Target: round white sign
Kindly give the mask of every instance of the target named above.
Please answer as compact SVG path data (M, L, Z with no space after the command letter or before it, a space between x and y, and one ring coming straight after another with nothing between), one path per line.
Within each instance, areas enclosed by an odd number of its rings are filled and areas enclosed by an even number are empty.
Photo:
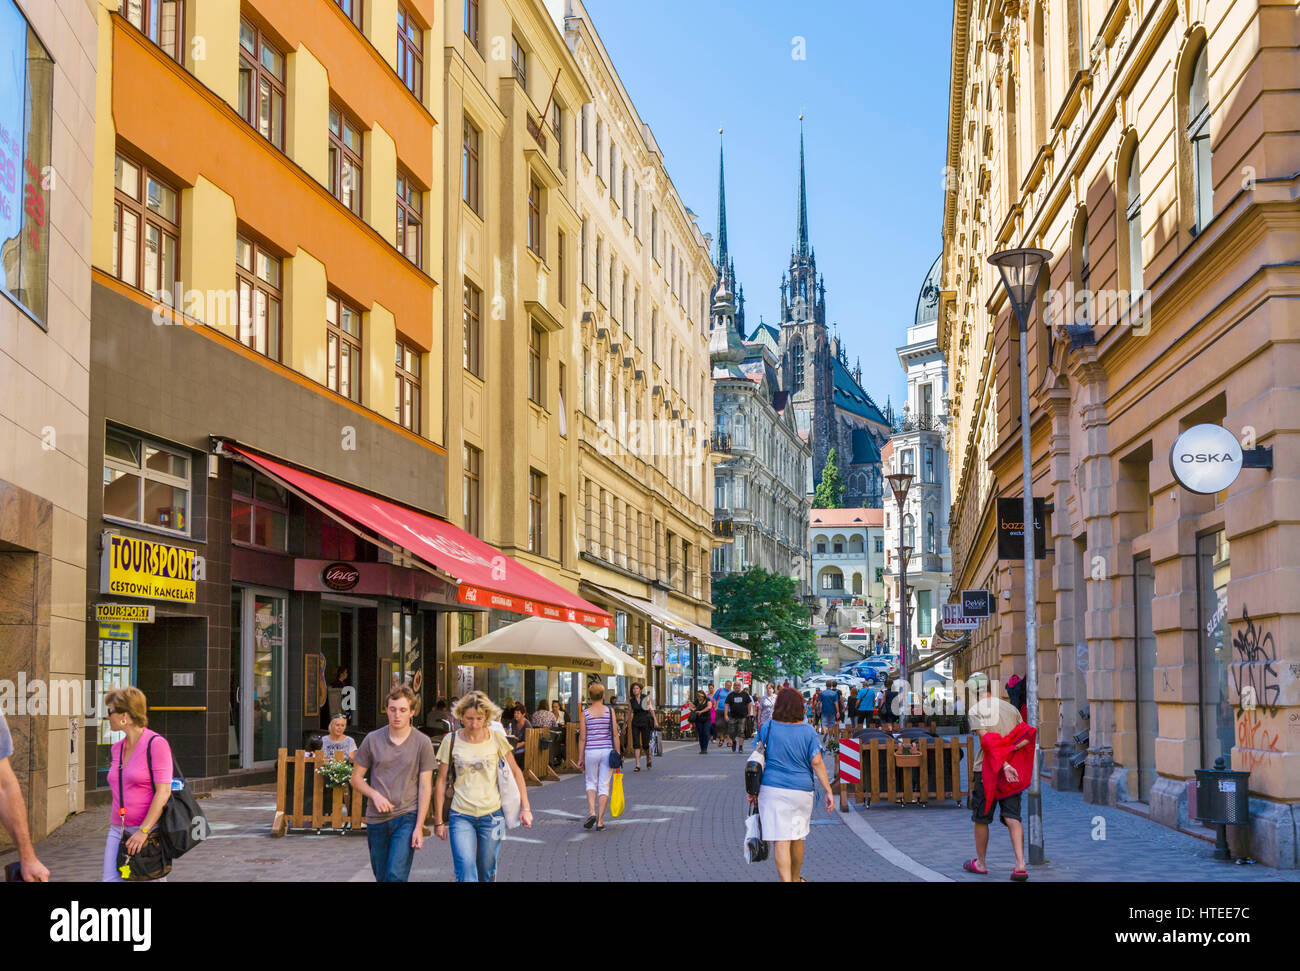
M1243 463L1242 449L1235 436L1221 425L1201 424L1188 429L1177 437L1170 452L1170 466L1176 480L1189 491L1200 494L1214 494L1228 487L1240 473Z

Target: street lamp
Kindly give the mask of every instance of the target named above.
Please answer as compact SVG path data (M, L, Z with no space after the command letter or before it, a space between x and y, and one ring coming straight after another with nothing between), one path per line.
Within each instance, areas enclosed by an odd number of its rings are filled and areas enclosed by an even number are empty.
M997 267L1019 326L1020 411L1022 470L1026 659L1027 713L1030 726L1037 730L1039 719L1037 673L1037 646L1035 534L1033 512L1032 471L1027 355L1028 319L1037 295L1040 274L1053 255L1048 249L1020 248L994 252L987 261ZM1040 864L1045 861L1039 758L1036 750L1028 795L1028 858L1030 863Z
M907 647L909 626L906 614L906 584L907 562L912 551L911 547L902 545L907 541L903 525L905 512L905 503L907 495L914 478L911 473L890 473L885 477L889 484L898 508L899 530L899 560L900 678L904 684L903 692L904 702L900 715L900 728L905 727L906 714L910 706L910 697L907 692Z

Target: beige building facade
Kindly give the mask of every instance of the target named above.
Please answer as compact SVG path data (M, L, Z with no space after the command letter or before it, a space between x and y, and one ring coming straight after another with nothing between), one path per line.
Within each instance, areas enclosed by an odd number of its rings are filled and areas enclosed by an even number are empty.
M1237 851L1278 867L1300 866L1295 835L1300 793L1300 735L1293 730L1300 700L1297 436L1287 416L1295 411L1297 250L1300 245L1300 142L1293 133L1300 76L1300 29L1293 3L1126 2L1007 3L960 0L955 3L939 344L949 363L953 589L989 588L998 606L956 660L957 674L1024 675L1023 564L998 557L996 499L1020 497L1019 337L997 273L985 260L996 249L1037 245L1053 252L1027 333L1034 495L1046 499L1046 558L1038 561L1040 735L1046 779L1095 803L1127 804L1172 827L1195 827L1194 771L1222 758L1232 769L1248 771L1252 824L1232 834ZM1217 494L1195 494L1175 480L1172 448L1179 433L1199 424L1221 425L1249 449L1271 448L1271 468L1245 468Z
M89 240L92 185L88 138L95 125L96 24L93 4L0 0L0 40L4 63L21 65L24 86L4 94L0 153L9 176L0 187L0 447L0 705L14 738L11 763L26 800L32 837L38 841L84 804L84 766L81 728L85 723L84 660L86 548L87 424L90 346Z

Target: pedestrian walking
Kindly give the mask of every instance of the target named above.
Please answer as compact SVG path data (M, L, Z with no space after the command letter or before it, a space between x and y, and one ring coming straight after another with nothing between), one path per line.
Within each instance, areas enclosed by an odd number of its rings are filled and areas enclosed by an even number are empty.
M693 709L692 719L696 729L701 754L707 754L711 735L713 707L711 701L704 691L697 691Z
M18 868L23 882L49 882L49 869L37 858L27 823L27 811L17 777L10 763L14 750L12 737L3 713L0 711L0 823L9 835L19 854Z
M371 869L377 882L407 882L415 851L423 848L423 825L430 808L435 757L431 741L425 734L413 730L411 722L416 698L413 691L407 684L398 684L387 695L388 725L368 733L353 756L354 769L351 780L354 791L369 799L365 815Z
M819 709L820 721L820 733L828 734L832 725L837 725L840 718L842 700L835 680L830 680L824 689L816 694L814 700Z
M714 711L712 730L714 743L720 745L724 744L726 728L726 716L725 699L731 692L732 682L729 680L724 682L722 686L713 691L711 695Z
M456 702L452 710L462 728L446 736L439 747L437 759L441 766L435 788L435 836L450 843L456 882L494 882L506 826L501 789L501 773L508 770L514 778L521 800L520 823L530 829L533 821L524 777L512 754L511 746L506 736L490 728L503 713L482 691L471 691ZM448 777L454 770L454 789L448 806Z
M730 739L732 753L743 749L745 721L750 714L753 704L753 698L740 682L736 681L733 689L725 698L725 704L727 716L726 731Z
M765 725L760 740L764 745L765 764L758 796L749 796L750 803L757 805L764 839L770 841L781 882L806 882L801 874L806 838L809 833L816 781L825 791L824 805L828 813L834 813L834 801L817 732L806 723L803 698L797 691L784 687L777 695L772 717Z
M110 731L125 733L125 737L111 747L108 780L112 795L112 809L109 831L105 846L102 874L102 882L121 882L123 878L119 869L119 848L125 840L125 853L131 856L140 853L158 822L171 795L172 777L172 752L166 739L148 727L147 697L134 685L110 691L105 698ZM153 882L166 882L165 876Z
M643 696L643 686L639 683L634 683L630 688L631 697L630 704L632 745L634 753L634 771L640 771L641 752L645 751L647 771L652 767L651 738L652 732L658 729L657 717L649 700Z
M772 682L768 682L765 687L764 693L756 706L755 748L758 744L757 737L762 727L771 717L777 693L776 685Z
M604 831L603 817L609 801L611 776L614 766L610 755L620 753L617 721L613 709L604 703L605 687L597 681L588 686L588 696L591 703L585 710L580 728L578 768L584 771L589 815L584 824L584 829Z
M984 746L977 745L971 770L970 803L972 811L976 857L963 863L964 871L987 876L986 855L995 804L1001 821L1007 828L1016 862L1011 879L1018 882L1027 881L1029 877L1025 864L1021 815L1021 791L995 801L987 798L983 774ZM1008 701L987 694L973 705L967 716L971 728L982 740L987 732L1005 737L1022 722L1020 714ZM1022 789L1028 785L1028 779L1021 780L1016 767L1006 760L998 770L1008 783L1023 783ZM1019 751L1031 742L1027 738L1012 746L1010 751Z

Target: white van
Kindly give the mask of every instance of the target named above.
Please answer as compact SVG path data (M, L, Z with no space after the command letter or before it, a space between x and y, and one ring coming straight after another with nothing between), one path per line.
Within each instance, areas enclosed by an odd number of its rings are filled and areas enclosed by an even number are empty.
M870 635L865 632L847 632L839 634L839 640L843 645L857 650L863 653L869 652L871 644Z

